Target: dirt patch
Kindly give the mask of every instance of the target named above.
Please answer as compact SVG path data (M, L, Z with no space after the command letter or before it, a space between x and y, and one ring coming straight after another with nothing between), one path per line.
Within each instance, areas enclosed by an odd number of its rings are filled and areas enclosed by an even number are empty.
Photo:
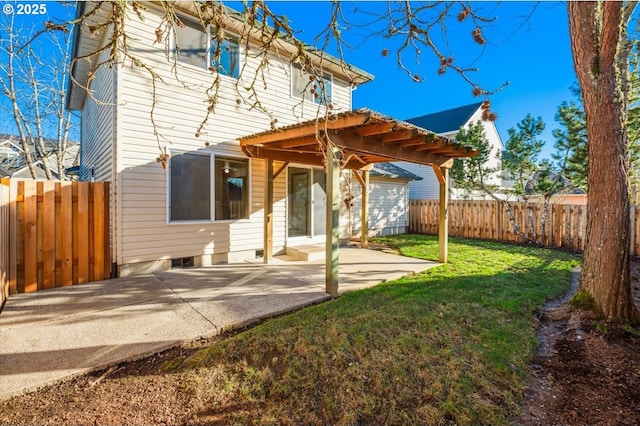
M623 328L575 317L573 321L551 321L541 324L541 345L533 365L535 375L521 414L511 422L516 425L640 425L640 337ZM222 424L224 419L211 414L204 403L211 398L185 388L192 380L207 380L197 376L186 377L180 366L195 351L210 344L211 340L197 342L185 347L175 348L135 362L125 363L6 401L0 403L0 425L175 425ZM632 259L633 296L640 307L640 259ZM233 407L233 403L228 401L227 407Z
M575 315L569 320L547 321L541 323L539 330L540 347L533 364L535 375L521 414L511 421L513 425L640 425L640 336L618 325L587 319ZM636 304L640 309L640 258L634 258L631 263L632 294Z

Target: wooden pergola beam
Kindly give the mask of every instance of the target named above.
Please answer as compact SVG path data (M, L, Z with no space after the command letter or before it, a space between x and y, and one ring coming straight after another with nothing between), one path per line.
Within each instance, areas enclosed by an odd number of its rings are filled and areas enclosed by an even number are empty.
M450 145L445 145L439 148L429 150L430 153L435 154L455 154L459 152L462 154L466 154L466 150L463 148L458 147L460 146Z
M433 150L441 148L445 145L444 141L440 140L439 141L422 144L421 145L416 147L415 150L419 152L422 151L426 151Z
M275 148L286 149L299 147L304 146L310 146L317 145L319 142L317 137L314 133L314 135L306 136L284 141L274 142L266 144L268 148Z
M395 142L404 140L409 139L415 136L417 131L414 129L404 129L402 130L398 130L382 135L377 135L373 137L377 140L384 142Z
M286 168L289 164L288 160L287 162L286 160L274 174L273 172L273 179L275 180Z
M323 156L321 152L314 152L302 153L291 150L275 150L253 146L246 146L242 148L246 155L253 158L272 158L270 159L286 162L292 162L319 166L323 166Z
M253 145L266 144L311 136L315 136L319 131L339 129L346 129L364 125L370 118L370 114L365 112L360 112L331 119L323 120L298 126L290 127L253 136L249 139L245 138L240 138L240 147Z
M403 148L424 146L427 141L427 137L424 135L419 135L406 139L399 145Z
M396 125L395 121L388 123L384 123L372 124L365 127L359 128L355 128L354 131L358 136L367 136L378 135L388 133L392 131Z

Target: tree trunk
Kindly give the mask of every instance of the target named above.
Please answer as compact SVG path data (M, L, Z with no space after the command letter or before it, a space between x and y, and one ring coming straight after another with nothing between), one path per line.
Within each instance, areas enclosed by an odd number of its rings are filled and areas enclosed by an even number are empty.
M625 128L628 54L626 28L628 17L621 2L568 2L571 42L575 69L581 87L585 110L588 139L588 196L586 240L580 289L592 295L596 303L598 315L606 319L627 322L632 319L635 309L631 296L629 252L630 234L629 221L630 215L628 170L629 166L628 140Z

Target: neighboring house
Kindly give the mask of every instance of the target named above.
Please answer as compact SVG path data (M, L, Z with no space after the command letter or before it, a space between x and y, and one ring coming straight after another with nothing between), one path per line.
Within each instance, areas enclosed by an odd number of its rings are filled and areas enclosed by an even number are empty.
M501 169L501 155L504 149L503 143L493 121L482 121L482 101L471 104L412 118L406 121L431 131L439 135L454 138L461 128L467 128L480 120L483 124L486 136L491 146L491 152L488 162L488 167ZM423 180L409 184L409 199L437 199L439 188L437 179L431 167L409 163L403 162L397 164L403 168L423 178ZM457 189L451 184L451 199L464 198L470 196L465 191ZM501 185L501 171L488 178L488 183Z
M218 105L198 138L195 134L206 113L207 91L213 78L207 62L213 42L195 21L192 2L177 2L185 25L176 28L176 34L158 43L155 30L162 25L160 5L150 2L143 21L134 17L127 21L129 49L164 80L158 83L154 117L162 136L159 142L150 118L152 107L151 78L145 70L127 65L94 69L91 65L107 60L109 52L104 50L99 57L75 62L72 71L75 82L69 88L67 108L80 111L82 116L81 180L111 181L112 258L119 276L169 269L172 264L207 265L256 259L264 247L265 164L264 160L247 158L239 147L238 138L271 129L275 118L279 126L290 125L313 119L327 107L304 91L310 78L290 62L286 41L282 40L283 50L272 55L265 73L269 77L265 88L258 83L261 104L273 115L269 116L242 102L236 90L240 63L254 69L258 64L255 45L241 46L234 39L242 24L233 18L226 24ZM324 168L292 163L276 162L277 176L274 180L273 252L284 253L287 247L325 241L326 194ZM395 167L381 166L379 173L371 172L370 230L374 233L397 233L406 230L407 182L420 178ZM354 67L341 65L336 58L310 50L310 55L324 70L324 94L335 113L351 111L354 86L372 81L373 76ZM97 50L108 35L95 36L87 27L105 21L99 14L91 17L75 35L73 57L81 57ZM359 207L352 208L351 222L345 205L340 218L341 238L349 238L358 229ZM167 171L157 162L160 148L169 154ZM346 171L342 182L346 198L350 172ZM90 8L92 3L80 3L79 14ZM90 84L91 96L81 85Z
M14 178L32 179L33 177L26 162L23 150L18 136L12 135L0 134L0 176ZM56 154L57 146L57 140L51 139L44 139L44 144L47 156L46 160L38 159L34 162L34 166L36 173L36 179L48 179L45 170L45 160L54 179L59 179ZM79 150L79 144L70 142L64 156L64 164L65 168L74 166L77 161Z

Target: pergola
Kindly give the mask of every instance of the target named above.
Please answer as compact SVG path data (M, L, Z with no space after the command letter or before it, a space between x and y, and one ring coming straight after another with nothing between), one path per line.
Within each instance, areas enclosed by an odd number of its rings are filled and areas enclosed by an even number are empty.
M334 297L338 294L339 207L340 203L339 174L341 169L350 169L362 187L362 222L361 245L367 247L368 223L368 199L369 171L373 163L397 161L403 161L432 166L439 183L439 260L444 264L447 260L448 220L447 215L448 185L448 173L454 159L474 156L478 154L476 150L409 123L397 120L366 109L361 109L336 114L239 138L242 150L248 157L266 159L264 234L264 262L270 262L273 254L273 202L274 180L291 162L308 165L323 166L326 170L327 211L326 218L326 292ZM278 170L274 171L274 161L285 162Z

